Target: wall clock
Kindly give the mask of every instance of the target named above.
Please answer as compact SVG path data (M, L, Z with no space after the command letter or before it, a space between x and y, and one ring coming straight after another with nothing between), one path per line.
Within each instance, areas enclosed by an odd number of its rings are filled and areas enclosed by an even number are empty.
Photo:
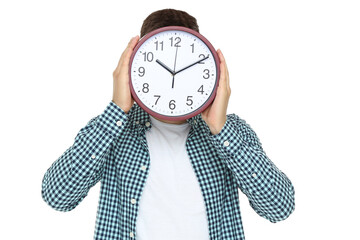
M200 113L208 107L215 98L220 76L219 59L217 53L209 41L203 36L197 32L191 29L179 26L167 26L155 30L147 34L141 38L135 47L130 59L129 67L130 85L131 94L139 106L151 115L164 120L172 120L174 121L188 119Z

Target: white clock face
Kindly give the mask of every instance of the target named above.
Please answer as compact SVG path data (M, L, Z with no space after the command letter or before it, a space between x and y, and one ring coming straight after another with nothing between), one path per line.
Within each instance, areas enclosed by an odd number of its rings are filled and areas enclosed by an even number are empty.
M212 53L208 46L198 37L188 32L176 30L168 30L156 34L147 39L136 51L131 66L131 82L136 95L145 106L156 113L169 117L177 117L190 114L198 109L205 104L213 93L216 84L217 74L216 62Z

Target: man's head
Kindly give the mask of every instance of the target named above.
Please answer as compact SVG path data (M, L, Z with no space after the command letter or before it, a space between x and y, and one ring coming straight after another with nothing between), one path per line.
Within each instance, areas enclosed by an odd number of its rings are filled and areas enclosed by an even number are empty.
M184 11L172 9L162 9L164 10L159 10L152 13L145 19L141 28L141 33L140 37L142 37L148 33L154 30L162 27L171 26L181 26L189 28L199 32L199 29L196 18L195 18Z
M199 29L196 18L195 18L184 11L172 9L162 9L164 10L159 10L152 13L145 19L141 28L141 33L140 37L142 38L144 36L148 33L154 30L162 27L171 26L181 26L189 28L199 32ZM166 123L177 124L181 124L186 122L186 120L178 121L163 120L155 117L158 120Z

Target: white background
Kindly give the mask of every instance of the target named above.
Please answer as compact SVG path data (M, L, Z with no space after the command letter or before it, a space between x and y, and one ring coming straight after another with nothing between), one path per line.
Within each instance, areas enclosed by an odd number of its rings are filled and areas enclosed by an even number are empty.
M291 180L295 188L295 210L288 219L274 224L259 216L252 210L245 195L239 192L242 219L247 240L276 239L359 239L359 177L358 173L360 121L359 113L360 47L360 9L357 1L306 0L298 1L213 1L142 1L0 1L0 58L1 150L0 173L1 195L0 201L1 239L93 239L100 183L93 187L80 205L72 211L64 213L53 210L41 199L41 180L48 167L72 144L77 133L93 117L102 113L112 97L112 74L123 51L131 37L139 34L143 20L153 11L165 8L173 8L186 11L197 18L201 33L218 49L222 49L228 65L232 92L227 113L235 113L248 122L258 135L268 156Z

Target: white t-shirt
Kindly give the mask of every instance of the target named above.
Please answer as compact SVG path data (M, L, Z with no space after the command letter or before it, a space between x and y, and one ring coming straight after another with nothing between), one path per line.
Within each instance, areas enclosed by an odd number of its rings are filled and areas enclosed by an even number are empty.
M136 226L136 235L138 240L208 240L209 236L205 205L199 184L186 150L186 140L191 127L189 123L177 124L164 123L156 119L150 115L152 126L150 130L146 132L146 137L149 149L150 157L150 163L149 172L139 204L139 209Z

